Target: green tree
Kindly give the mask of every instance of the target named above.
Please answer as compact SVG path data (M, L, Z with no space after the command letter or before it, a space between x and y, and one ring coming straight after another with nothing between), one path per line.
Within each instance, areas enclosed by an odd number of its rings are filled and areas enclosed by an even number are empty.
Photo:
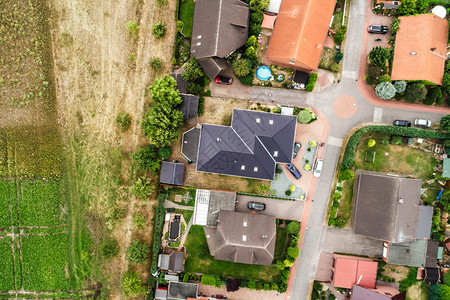
M164 36L166 32L166 25L160 21L152 26L152 34L158 39L162 39Z
M107 258L111 258L117 256L117 255L119 252L119 246L117 240L113 239L107 239L103 241L102 241L100 245L99 244L99 249L98 251L101 256Z
M300 224L298 222L294 221L290 222L286 227L287 231L291 234L298 234L300 230Z
M445 190L441 196L438 201L446 210L450 209L450 190Z
M143 229L145 224L145 216L142 214L138 213L136 214L135 214L132 220L132 225L134 228Z
M413 83L409 85L408 85L405 91L405 98L408 102L412 103L416 103L424 100L426 96L427 92L427 90L423 84L421 83Z
M246 47L253 47L258 48L259 45L258 40L256 36L253 35L249 37L246 43Z
M429 296L428 300L439 300L440 298L440 289L441 285L438 283L436 284L431 284L430 287L429 292Z
M143 243L141 244L139 240L135 240L127 249L126 251L127 255L127 259L132 262L138 264L140 264L146 261L147 261L150 249L147 245Z
M157 58L154 58L149 61L149 63L150 67L156 72L160 72L162 69L162 63L161 59Z
M441 285L440 290L440 299L445 300L446 300L450 299L450 286L443 284L445 285Z
M177 31L181 32L182 29L184 25L183 21L179 20L178 20L176 24Z
M392 35L395 35L397 32L400 26L400 19L398 18L396 18L392 21L391 26L391 31Z
M302 124L307 124L312 120L312 116L311 115L307 110L301 110L297 115L298 122Z
M346 26L341 26L338 31L335 35L334 38L334 42L338 44L341 44L343 41L345 37L345 34L347 30Z
M395 96L396 92L396 90L393 84L389 82L382 82L377 85L375 89L376 95L380 98L386 100L391 99Z
M299 255L299 248L297 247L289 247L287 250L287 255L293 258L297 258Z
M122 277L121 284L122 291L123 291L126 297L134 297L147 294L147 289L146 287L142 285L141 280L138 274L130 271L130 272L125 273Z
M138 25L137 27L137 21L129 21L126 25L126 27L130 32L133 38L133 39L137 39L138 35L137 34L139 27Z
M171 156L172 152L170 147L162 147L164 148L160 148L158 154L159 152L159 156L163 159L167 159Z
M257 49L259 49L252 46L248 47L247 47L244 54L245 56L246 57L252 59L256 59L257 57Z
M241 59L234 61L233 64L232 64L235 75L239 78L246 76L250 73L251 68L250 67L250 62L246 59Z
M450 115L445 115L447 116L442 117L440 121L440 126L441 130L443 130L449 132L450 132Z
M339 172L338 179L339 181L343 181L352 180L354 179L354 174L350 169L346 169L344 170Z
M339 52L341 51L337 52L334 58L337 63L338 63L342 60L344 56L343 52Z
M145 147L138 150L131 154L131 158L138 164L139 169L144 170L152 170L155 174L159 171L161 164L161 159L160 159L156 150L156 147L152 145L149 145Z
M391 83L392 81L391 82L391 77L387 74L383 74L385 75L381 75L378 80L378 83L387 82Z
M450 72L448 72L444 74L442 81L442 88L447 91L450 91Z
M149 178L143 177L139 177L130 187L130 192L137 197L147 201L153 191L155 186L151 185L151 181Z
M395 81L394 84L395 89L396 87L396 92L399 93L403 93L406 89L407 84L406 83L406 82L402 80L400 81Z
M401 16L412 15L416 13L416 0L402 0L400 5L397 11L397 15Z
M192 59L188 61L186 65L184 67L184 73L182 74L182 78L187 81L194 81L200 78L205 76L205 75L200 66L195 58L192 58Z
M440 87L433 87L428 90L426 97L423 102L426 104L430 105L437 101L437 99L438 99L442 97L442 91Z
M182 100L176 87L176 82L174 78L166 74L164 77L155 79L152 85L147 88L151 93L151 96L153 101L159 104L167 104L171 106L171 107L175 107L181 104Z
M374 139L368 139L366 142L367 147L371 147L375 146L376 142Z
M261 12L268 8L270 0L250 0L249 2L250 10L253 11L261 11Z
M389 48L384 48L380 46L377 46L370 51L369 55L369 59L372 65L380 67L385 67L386 63L390 56L390 52Z

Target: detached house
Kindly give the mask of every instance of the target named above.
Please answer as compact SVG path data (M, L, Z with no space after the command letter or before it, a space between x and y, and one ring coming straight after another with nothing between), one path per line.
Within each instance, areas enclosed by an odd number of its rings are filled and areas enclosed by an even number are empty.
M197 60L208 77L212 80L222 72L230 67L229 63L224 59L233 52L245 44L248 38L249 12L249 8L247 4L239 0L197 0L195 3L193 27L191 42L191 53Z
M336 0L282 0L267 53L267 59L274 63L290 68L308 73L311 73L317 70L319 64L320 58L328 32L336 2Z

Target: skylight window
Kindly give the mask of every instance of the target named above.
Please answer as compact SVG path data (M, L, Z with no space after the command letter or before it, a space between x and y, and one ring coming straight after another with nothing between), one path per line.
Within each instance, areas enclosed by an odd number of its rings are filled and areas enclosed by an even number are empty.
M242 241L246 242L245 241L247 240L247 236L246 235L242 235Z
M254 172L258 172L258 167L254 167Z
M247 222L245 221L243 221L243 227L247 227Z
M202 35L198 35L198 39L201 39L202 37Z
M273 156L276 157L278 157L278 153L280 153L278 151L274 151L274 152Z
M200 46L201 44L201 42L199 42L198 41L197 46Z
M261 121L261 119L260 118L256 118L256 123L260 123Z
M269 124L272 125L273 125L274 121L273 120L269 120Z
M241 170L245 170L245 165L241 165Z

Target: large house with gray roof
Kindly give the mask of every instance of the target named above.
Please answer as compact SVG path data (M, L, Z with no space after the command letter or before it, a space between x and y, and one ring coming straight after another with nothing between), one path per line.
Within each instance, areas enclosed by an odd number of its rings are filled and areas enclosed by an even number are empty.
M292 116L248 110L234 109L231 126L202 124L199 134L198 142L195 138L195 130L189 131L189 137L183 135L182 152L188 160L195 162L197 171L242 177L273 180L276 163L291 163L297 120L296 116ZM196 157L188 157L185 153L196 154ZM197 148L197 153L192 151Z
M245 44L248 38L249 14L249 7L246 3L239 0L196 0L195 4L192 35L191 42L191 53L197 60L202 67L208 77L212 80L222 72L231 66L224 58Z

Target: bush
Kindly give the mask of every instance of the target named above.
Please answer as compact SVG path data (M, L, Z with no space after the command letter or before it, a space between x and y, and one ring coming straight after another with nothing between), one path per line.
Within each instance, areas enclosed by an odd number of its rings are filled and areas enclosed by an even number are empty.
M392 22L391 25L391 31L392 35L395 35L398 30L400 26L400 20L399 18L395 18Z
M183 276L183 283L186 283L189 279L189 274L187 273L186 272Z
M278 292L281 293L285 293L287 290L287 284L281 283L280 283L278 288Z
M145 177L139 177L130 187L130 192L137 197L141 198L143 200L148 200L148 199L153 191L155 186L151 185L151 181L149 178Z
M235 278L233 279L228 279L227 281L226 288L227 292L233 292L239 290L240 284L240 280Z
M334 57L335 61L338 63L343 59L344 55L343 53L339 51Z
M440 123L440 129L445 131L450 132L450 115L445 115L445 116L441 118Z
M346 169L341 171L340 171L338 176L338 180L341 181L353 180L354 178L354 174L350 169Z
M396 89L397 93L401 93L400 94L404 92L407 86L406 82L402 80L400 81L396 81L394 82L394 86Z
M385 75L381 75L378 80L378 83L388 82L391 83L391 77L387 74L383 74Z
M261 33L262 28L261 24L253 23L250 24L249 33L251 35L259 35L260 31Z
M309 75L308 83L306 85L305 90L308 92L312 92L313 90L318 77L318 75L317 73L313 73Z
M251 69L251 65L248 59L240 59L238 60L237 60L232 64L235 75L239 78L246 76L250 73Z
M162 39L164 36L166 32L166 25L160 21L152 26L152 34L158 39Z
M217 286L218 283L220 288L221 281L222 282L219 276L216 276L204 274L201 278L201 284L206 285L213 286Z
M180 20L178 20L176 24L176 27L177 31L181 32L184 25L184 22Z
M132 225L134 228L143 229L145 224L145 216L142 214L138 213L133 217L132 221Z
M376 142L374 139L368 139L366 142L367 147L371 148L371 147L375 146Z
M139 240L135 240L127 249L126 251L128 260L137 264L140 264L148 260L148 253L150 252L150 248L145 244L141 244Z
M405 98L408 102L412 103L416 103L424 100L426 96L427 92L427 91L425 87L422 83L413 83L409 85L408 85L405 91Z
M245 76L241 78L239 78L240 83L245 85L252 86L253 86L253 77L250 75L246 75L248 76Z
M375 66L382 68L386 66L386 62L389 58L390 56L390 52L389 48L384 48L380 46L377 46L370 51L369 56L370 63Z
M195 81L200 78L205 76L204 72L203 71L195 58L192 58L186 63L184 67L184 71L182 75L182 78L187 81Z
M428 105L430 105L434 103L437 99L442 97L442 91L440 87L433 87L435 88L430 88L427 93L425 100L423 102Z
M337 33L334 36L334 42L340 45L343 41L345 37L346 30L347 30L346 26L341 26Z
M298 222L294 221L290 222L286 227L287 231L291 234L298 234L300 230L300 224Z
M172 152L170 147L164 147L159 149L158 153L160 157L160 158L164 159L168 159L171 156Z
M450 72L448 72L444 74L442 81L442 88L447 91L450 91Z
M119 246L117 240L113 239L109 239L102 241L99 247L99 249L98 251L101 256L107 258L111 258L117 256L117 255L119 252Z
M367 84L372 85L375 83L375 79L371 77L367 77L366 80Z
M152 170L155 174L159 171L161 164L161 160L158 156L156 149L153 145L149 145L136 151L130 155L133 160L138 164L138 168L142 170Z
M369 77L376 78L380 76L382 72L382 69L380 67L372 65L369 65L368 70L368 75Z
M133 39L137 39L138 35L137 34L139 27L138 25L137 27L137 21L129 21L126 25L126 27L130 32L133 38Z
M381 82L383 83L379 83L376 87L375 90L378 97L385 100L391 99L395 96L396 92L396 90L394 86L389 82Z
M444 102L445 101L444 98L440 98L436 99L436 104L438 105L442 105Z
M150 67L156 72L160 72L162 68L162 63L161 59L157 58L154 58L149 61L149 63Z
M116 123L121 130L121 131L125 131L128 130L131 124L131 118L129 114L127 113L121 112L123 113L118 113L118 115L116 117Z
M333 64L329 67L329 69L330 71L338 73L336 72L339 72L340 68L339 64L335 63Z
M146 287L142 285L141 280L138 274L130 271L130 272L125 273L122 277L121 282L121 287L126 297L136 297L141 295L145 295L147 293L147 289Z
M256 289L256 282L253 280L249 280L247 284L247 288L251 289L252 290Z
M286 190L285 193L286 196L290 196L292 192L290 190Z
M295 259L296 258L299 256L299 248L297 247L289 247L287 250L287 255Z
M304 124L308 124L312 119L312 117L310 113L306 110L301 110L297 115L297 119L299 123Z
M393 136L391 139L391 144L398 145L399 145L403 144L403 140L401 136Z

